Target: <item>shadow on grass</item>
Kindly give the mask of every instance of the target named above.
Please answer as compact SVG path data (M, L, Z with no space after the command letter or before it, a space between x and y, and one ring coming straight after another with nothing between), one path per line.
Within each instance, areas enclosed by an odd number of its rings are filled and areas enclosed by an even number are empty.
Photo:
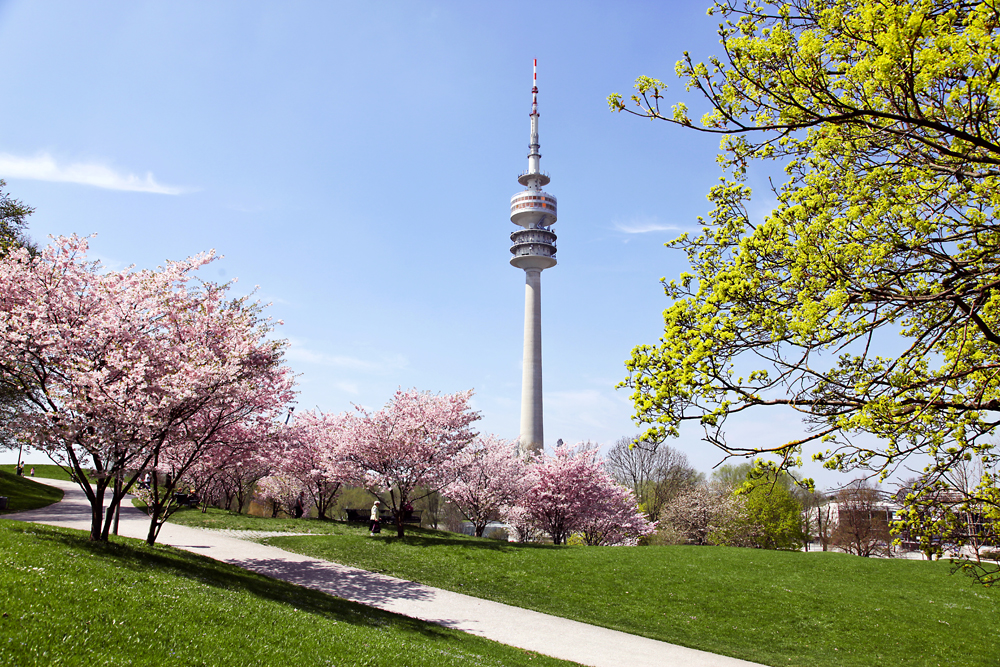
M389 625L439 639L454 638L437 625L384 611L336 597L329 593L303 587L300 583L312 583L320 576L340 578L342 587L377 601L388 595L418 598L417 585L409 582L373 581L386 578L366 573L345 576L319 564L249 559L240 565L247 567L267 567L283 579L273 578L198 555L163 546L149 547L140 541L122 538L112 542L92 542L80 531L35 524L3 522L2 528L24 539L33 539L115 561L115 566L137 572L147 572L152 569L221 589L242 591L259 598L290 605L303 612L354 625L374 628Z

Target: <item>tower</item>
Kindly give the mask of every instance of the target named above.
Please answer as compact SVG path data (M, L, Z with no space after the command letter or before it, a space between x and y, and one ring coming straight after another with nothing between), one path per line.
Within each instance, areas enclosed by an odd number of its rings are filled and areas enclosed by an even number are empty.
M519 449L522 454L541 451L544 445L543 430L541 335L541 271L556 265L556 235L550 228L557 220L557 199L541 189L550 182L550 177L540 171L537 96L537 58L533 70L532 105L530 116L530 136L527 171L519 175L518 182L527 188L512 196L510 203L510 220L521 228L511 233L511 265L524 270L526 279L521 411Z

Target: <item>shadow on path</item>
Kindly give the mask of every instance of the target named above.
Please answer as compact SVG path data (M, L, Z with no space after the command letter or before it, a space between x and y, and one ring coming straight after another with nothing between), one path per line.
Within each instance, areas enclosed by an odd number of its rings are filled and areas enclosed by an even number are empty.
M390 601L430 601L435 597L432 591L426 586L373 573L315 560L290 560L283 558L246 558L242 559L226 559L229 563L298 585L311 587L336 596L366 604L383 605Z

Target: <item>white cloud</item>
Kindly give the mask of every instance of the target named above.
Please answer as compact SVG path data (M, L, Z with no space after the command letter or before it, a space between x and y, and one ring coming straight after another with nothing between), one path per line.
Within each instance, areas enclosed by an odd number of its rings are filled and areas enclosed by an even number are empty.
M183 188L158 183L149 171L144 178L131 173L120 173L104 165L95 163L82 163L60 164L48 154L40 154L34 157L20 157L4 153L0 155L0 177L4 177L59 182L68 182L115 190L177 195L187 191Z
M407 367L409 362L403 355L389 355L374 361L343 355L332 354L308 348L303 342L294 338L289 338L290 346L285 355L286 359L292 362L300 362L357 371L363 371L371 373L383 373ZM340 389L355 393L346 385ZM356 385L349 386L356 389Z
M695 227L686 227L677 225L670 223L660 223L656 217L639 217L626 222L621 222L617 221L613 223L616 230L628 234L639 234L651 232L664 231L681 232L696 231Z

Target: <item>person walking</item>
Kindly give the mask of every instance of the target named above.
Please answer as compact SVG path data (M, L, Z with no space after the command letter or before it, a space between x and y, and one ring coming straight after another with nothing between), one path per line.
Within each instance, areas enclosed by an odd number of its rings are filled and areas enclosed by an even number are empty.
M379 516L380 504L379 500L375 500L371 509L370 520L370 536L374 536L375 534L380 532L380 521Z

